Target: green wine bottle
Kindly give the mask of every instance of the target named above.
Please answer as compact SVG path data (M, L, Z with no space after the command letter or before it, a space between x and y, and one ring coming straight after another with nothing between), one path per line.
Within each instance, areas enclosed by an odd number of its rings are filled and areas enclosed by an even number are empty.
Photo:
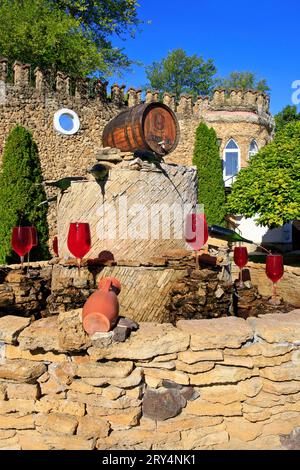
M230 242L242 242L247 243L254 244L254 242L245 238L244 238L233 230L225 228L220 226L214 225L211 226L207 228L210 236L214 238L221 239Z

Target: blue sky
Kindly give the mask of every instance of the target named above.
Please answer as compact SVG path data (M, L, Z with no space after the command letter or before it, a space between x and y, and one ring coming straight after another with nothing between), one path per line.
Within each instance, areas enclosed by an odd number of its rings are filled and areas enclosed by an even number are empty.
M204 59L212 58L218 70L218 76L226 76L232 71L255 71L259 78L266 78L271 89L271 110L274 114L279 111L287 104L292 104L291 99L293 91L291 86L293 81L300 80L300 0L254 0L250 1L232 0L140 0L139 17L146 21L151 19L151 24L143 24L141 33L137 33L136 39L115 40L113 44L123 47L126 53L133 59L138 60L147 65L160 60L171 50L182 47L189 54L203 55ZM134 66L132 72L126 72L122 79L116 77L111 81L137 87L146 84L146 79L143 67Z

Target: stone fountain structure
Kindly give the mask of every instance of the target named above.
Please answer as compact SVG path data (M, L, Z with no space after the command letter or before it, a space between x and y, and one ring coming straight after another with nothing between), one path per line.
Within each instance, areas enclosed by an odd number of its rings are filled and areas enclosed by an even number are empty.
M133 153L106 148L97 152L97 160L109 168L108 178L103 182L97 181L91 176L90 180L72 183L71 187L60 197L58 204L58 239L60 263L53 267L52 290L57 292L76 279L75 283L84 284L88 278L90 287L95 286L99 276L112 276L118 278L122 285L120 300L122 314L139 321L166 321L168 317L165 308L169 301L169 295L173 285L186 274L186 266L179 261L188 255L187 248L184 238L184 225L185 211L189 211L197 205L197 176L195 168L146 160ZM67 240L69 224L76 221L89 222L91 230L92 248L86 257L98 264L97 274L90 267L83 268L79 278L76 268L69 259L71 255L67 247ZM168 260L175 257L177 261L172 265Z
M89 258L97 258L102 251L110 251L116 260L148 262L156 258L161 258L169 249L187 249L184 239L184 210L189 211L197 205L197 177L196 168L173 164L157 163L152 163L137 157L132 153L123 154L116 149L107 149L97 155L97 159L109 166L109 174L107 180L102 184L91 177L91 181L74 182L68 191L63 194L58 204L58 240L61 259L70 256L67 246L67 239L69 223L73 221L89 222L91 231L92 247L88 255Z

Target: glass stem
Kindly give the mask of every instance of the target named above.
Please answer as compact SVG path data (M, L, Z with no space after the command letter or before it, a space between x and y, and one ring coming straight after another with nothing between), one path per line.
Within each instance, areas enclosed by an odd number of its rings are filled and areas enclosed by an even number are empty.
M196 268L197 271L199 271L199 260L198 253L199 252L195 251Z
M80 258L79 258L77 259L78 263L78 273L80 277L81 260Z
M21 264L21 268L23 271L24 257L25 256L20 256Z

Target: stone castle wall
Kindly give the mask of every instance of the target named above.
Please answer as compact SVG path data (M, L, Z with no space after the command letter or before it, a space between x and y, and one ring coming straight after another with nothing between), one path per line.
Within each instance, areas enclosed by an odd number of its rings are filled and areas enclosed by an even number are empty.
M88 166L94 159L94 154L102 144L101 138L104 126L126 106L130 107L141 102L141 91L130 87L125 94L125 86L112 85L110 97L107 97L106 83L99 83L94 85L95 98L89 98L88 80L77 80L72 86L69 77L59 73L54 84L50 84L48 74L37 69L32 74L35 78L35 88L29 83L30 67L18 62L14 63L14 84L7 83L7 59L0 59L0 151L2 151L9 131L16 123L20 123L32 131L38 144L45 180L61 177L71 171L73 175L83 174ZM259 147L264 146L272 137L275 122L269 112L269 97L261 92L233 90L226 94L224 90L216 90L211 99L200 97L194 104L190 96L182 95L178 104L170 93L165 93L162 101L176 112L181 128L181 137L178 149L168 158L174 163L190 165L193 151L195 128L202 119L209 125L215 128L221 141L221 152L230 138L234 138L241 148L242 160L246 161L251 140L256 139ZM81 127L78 133L72 136L63 136L53 129L53 113L63 107L69 107L79 115ZM148 90L146 94L146 102L158 101L159 93ZM71 91L75 86L75 91L72 96Z
M251 120L256 117L254 112L237 113L233 115L233 111L221 113L205 113L199 116L192 115L188 118L182 118L178 115L181 132L181 136L179 144L176 150L165 159L169 162L178 161L184 165L191 165L194 141L197 128L201 119L210 127L214 128L220 143L220 155L222 156L226 145L230 139L234 139L240 150L240 162L241 168L246 167L249 161L249 149L251 141L254 139L257 143L259 149L263 147L272 140L272 133L269 128L259 122L259 118Z
M167 161L179 161L181 164L190 165L193 153L193 149L196 129L200 121L204 121L208 126L214 128L218 137L220 146L220 156L222 156L225 148L230 139L234 139L240 149L241 167L247 166L249 158L249 148L253 138L256 142L259 149L266 145L273 138L274 128L274 120L269 111L269 97L261 93L249 90L245 92L236 90L227 93L223 90L216 90L213 95L212 99L200 97L194 105L190 97L182 96L180 104L176 109L177 117L179 121L181 133L180 141L176 150L167 159Z
M299 399L300 315L299 310L286 314L269 315L252 319L225 318L213 320L180 320L177 325L145 323L123 343L113 343L111 334L98 334L92 338L86 337L80 322L81 309L30 323L30 319L11 316L0 317L0 448L14 450L26 449L117 450L151 449L155 450L226 449L286 449L300 444L296 429L300 426Z
M110 95L107 96L106 83L94 83L92 93L94 97L90 97L90 84L88 80L80 80L72 81L62 73L58 73L53 83L49 74L38 69L32 71L29 65L16 62L13 67L14 83L7 82L8 70L7 59L0 59L0 154L2 154L6 139L12 128L17 124L21 124L31 131L38 146L44 179L51 180L66 176L85 176L87 170L95 160L95 154L102 145L102 133L106 124L122 110L141 102L141 91L130 87L125 94L125 86L112 85ZM233 90L227 94L222 90L216 90L211 99L199 97L195 104L190 96L183 95L177 104L172 94L164 93L163 102L175 111L179 121L181 132L180 142L175 152L167 157L166 161L188 166L192 164L195 130L201 120L214 127L220 140L220 151L222 152L228 140L233 137L241 149L241 167L247 164L249 146L252 139L256 139L259 148L265 145L272 138L274 127L273 119L269 112L269 97L259 92ZM53 119L55 112L62 108L70 108L78 114L80 121L80 129L76 134L68 136L58 133L53 127ZM56 207L52 204L49 210L50 238L56 234ZM159 93L148 91L145 98L147 102L158 101ZM47 190L47 194L52 196L53 190Z
M37 144L44 178L46 180L54 180L66 176L85 176L87 170L95 160L95 152L101 145L102 132L107 122L120 112L118 97L114 95L111 102L101 99L99 95L94 99L88 99L87 88L83 87L81 82L77 82L77 90L74 96L70 95L68 78L58 74L56 85L56 92L52 89L47 81L47 77L38 70L35 71L35 88L29 85L28 69L17 62L14 67L14 84L5 82L4 64L2 61L2 84L0 102L0 154L2 154L6 139L9 133L16 124L20 124L30 130ZM53 119L55 112L62 108L68 108L74 110L80 118L81 127L77 133L71 136L63 135L53 129ZM55 205L51 204L49 210L50 237L56 236L56 210ZM47 196L57 193L52 190L47 190Z

